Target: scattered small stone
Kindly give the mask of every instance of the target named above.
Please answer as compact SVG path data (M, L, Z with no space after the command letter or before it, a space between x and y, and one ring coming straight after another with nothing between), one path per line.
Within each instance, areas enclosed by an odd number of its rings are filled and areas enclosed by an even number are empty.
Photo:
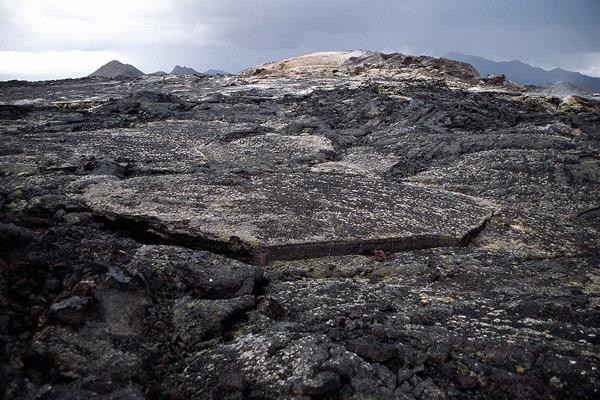
M273 319L279 319L285 314L285 310L283 306L277 300L270 296L260 296L257 301L257 307L260 312Z
M174 334L180 336L183 340L185 344L192 347L200 342L219 336L223 333L224 325L234 317L254 307L254 296L245 296L224 300L195 300L188 296L176 300L173 309L173 324L175 329Z
M373 257L375 261L380 262L381 262L386 260L387 256L385 252L381 250L375 250L373 253Z
M91 305L91 300L89 297L77 296L71 296L71 297L51 305L50 310L50 316L68 324L80 324L86 317L86 312Z
M348 343L348 349L362 357L377 362L385 362L396 356L396 348L393 344L381 343L374 337L371 336L353 340Z
M323 372L319 372L311 378L303 380L296 385L295 388L297 394L316 396L332 392L339 389L341 386L341 381L339 375L333 372L327 371Z
M71 290L71 291L74 295L83 296L90 296L95 288L98 286L95 282L96 281L88 280L82 280L75 284Z
M503 85L505 84L507 80L505 74L493 75L495 74L489 74L485 77L481 78L482 82L488 85L499 86L499 85Z
M404 368L400 368L397 373L397 380L398 384L401 384L406 381L412 378L414 374L414 371L410 369Z
M92 219L92 214L88 212L70 212L63 215L62 218L66 223L73 225L82 224L87 222Z

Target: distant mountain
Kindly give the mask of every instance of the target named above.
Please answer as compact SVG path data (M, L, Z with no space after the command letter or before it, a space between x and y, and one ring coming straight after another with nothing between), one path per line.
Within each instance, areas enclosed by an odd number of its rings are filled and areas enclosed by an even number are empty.
M519 83L536 85L545 87L549 87L560 82L567 82L595 93L600 91L600 78L587 76L577 72L568 71L557 68L549 71L536 67L530 65L517 60L506 62L498 62L486 59L478 56L468 55L458 52L452 52L445 55L445 58L468 63L477 69L482 76L489 74L499 74L504 73L509 80Z
M202 75L201 73L192 68L183 66L176 65L173 69L170 74L175 75Z
M205 71L204 70L203 74L208 75L213 75L211 76L218 75L229 75L231 74L225 71L214 69L209 69Z
M96 76L109 78L124 77L135 78L144 75L144 73L133 66L129 64L124 64L116 60L113 60L104 65L94 72L88 76L92 77Z

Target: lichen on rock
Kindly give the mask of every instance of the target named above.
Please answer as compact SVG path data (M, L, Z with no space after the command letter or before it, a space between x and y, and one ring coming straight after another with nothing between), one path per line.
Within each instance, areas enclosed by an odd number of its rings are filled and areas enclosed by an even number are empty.
M361 51L318 53L262 65L232 76L146 75L133 79L92 77L58 82L0 82L0 354L0 397L11 399L59 398L208 399L364 399L599 398L600 282L598 267L600 260L600 103L591 97L545 95L497 77L481 78L470 65L443 59Z

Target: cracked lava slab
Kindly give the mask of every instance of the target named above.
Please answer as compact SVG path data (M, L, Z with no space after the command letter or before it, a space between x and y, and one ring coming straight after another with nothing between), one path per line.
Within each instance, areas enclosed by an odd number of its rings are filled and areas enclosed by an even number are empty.
M276 259L294 259L346 254L359 254L376 250L399 251L433 247L465 245L481 228L493 210L490 204L476 198L436 189L383 181L379 178L345 174L299 173L280 173L249 177L226 175L216 178L201 174L139 177L120 181L114 180L92 185L84 191L83 199L96 214L112 219L136 223L142 228L166 238L193 246L234 253L257 263L264 263Z

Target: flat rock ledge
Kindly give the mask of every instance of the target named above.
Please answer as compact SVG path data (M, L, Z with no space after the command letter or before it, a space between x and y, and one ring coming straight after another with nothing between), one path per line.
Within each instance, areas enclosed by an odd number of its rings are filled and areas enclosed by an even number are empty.
M194 247L229 253L257 264L265 264L273 260L286 260L348 254L368 254L378 250L394 252L427 248L466 245L481 229L494 210L492 205L475 198L442 190L391 182L380 179L338 174L292 173L276 173L259 176L244 177L233 175L216 178L200 174L165 176L146 176L119 181L114 180L92 185L84 191L83 199L96 215L110 219L136 225L138 229Z

